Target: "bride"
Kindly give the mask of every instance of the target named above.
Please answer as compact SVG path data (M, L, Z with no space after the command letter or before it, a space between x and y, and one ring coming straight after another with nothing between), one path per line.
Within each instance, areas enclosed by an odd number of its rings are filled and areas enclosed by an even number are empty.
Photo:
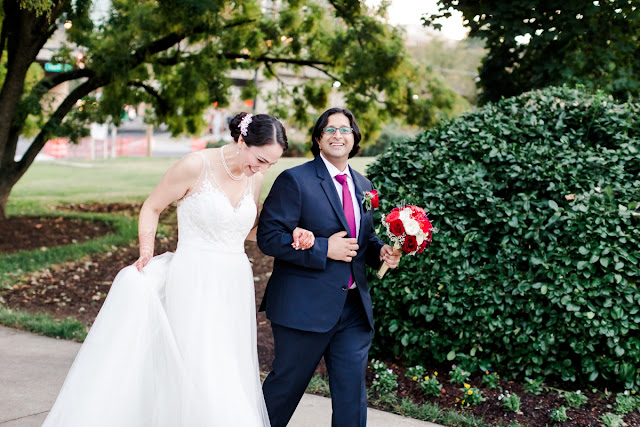
M255 302L252 270L244 249L245 238L255 239L255 227L263 173L278 160L288 145L283 125L270 115L241 113L230 122L230 130L235 143L220 148L208 149L186 156L167 171L142 207L139 219L140 259L117 274L106 300L77 356L44 426L102 426L117 427L168 426L269 426L269 421L262 394L257 356ZM178 201L178 247L176 252L153 257L155 233L160 212L174 200ZM314 244L314 235L306 229L292 230L291 241L295 248L307 249Z

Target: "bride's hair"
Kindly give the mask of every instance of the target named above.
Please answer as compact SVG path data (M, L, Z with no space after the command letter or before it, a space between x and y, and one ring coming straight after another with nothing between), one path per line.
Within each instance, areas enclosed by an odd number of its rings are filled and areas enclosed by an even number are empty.
M242 112L234 117L230 122L229 126L231 135L236 143L241 135L247 146L261 146L273 143L277 143L286 151L288 147L288 142L285 129L279 120L269 115L265 114L259 114L251 116L251 120L246 129L246 135L242 135L240 126L243 119L248 113Z

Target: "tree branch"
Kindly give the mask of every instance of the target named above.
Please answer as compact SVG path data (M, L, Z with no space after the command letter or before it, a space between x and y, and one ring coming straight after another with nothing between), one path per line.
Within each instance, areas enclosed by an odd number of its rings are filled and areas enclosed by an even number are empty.
M298 65L310 66L325 65L331 65L331 63L324 61L319 61L309 60L290 58L277 58L264 56L254 57L246 54L226 53L220 54L227 59L245 59L257 62L282 63Z
M131 81L127 83L130 86L139 87L143 89L148 93L154 97L158 101L158 105L161 115L169 111L169 107L167 102L156 89L142 82L138 81Z
M73 90L58 107L33 141L21 159L18 163L18 168L24 172L31 164L37 155L43 148L49 135L54 128L59 125L76 103L76 102L89 94L93 91L103 86L109 82L107 79L94 77L85 82Z

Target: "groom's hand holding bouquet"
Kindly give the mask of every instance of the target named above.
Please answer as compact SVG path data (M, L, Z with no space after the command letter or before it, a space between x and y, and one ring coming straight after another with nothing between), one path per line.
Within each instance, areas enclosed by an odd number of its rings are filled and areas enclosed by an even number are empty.
M407 206L393 208L389 214L383 217L383 224L386 229L386 233L392 243L391 244L394 250L409 255L421 254L432 243L432 237L433 227L428 218L424 209L413 205L405 205ZM377 272L379 279L383 277L389 267L385 262Z

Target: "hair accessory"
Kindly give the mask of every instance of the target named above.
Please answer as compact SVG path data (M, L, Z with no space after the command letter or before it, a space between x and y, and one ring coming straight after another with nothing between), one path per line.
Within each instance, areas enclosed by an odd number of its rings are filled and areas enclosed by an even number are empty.
M240 131L242 136L246 136L248 131L248 127L251 122L252 124L252 119L253 115L251 114L247 114L241 121L239 125Z

